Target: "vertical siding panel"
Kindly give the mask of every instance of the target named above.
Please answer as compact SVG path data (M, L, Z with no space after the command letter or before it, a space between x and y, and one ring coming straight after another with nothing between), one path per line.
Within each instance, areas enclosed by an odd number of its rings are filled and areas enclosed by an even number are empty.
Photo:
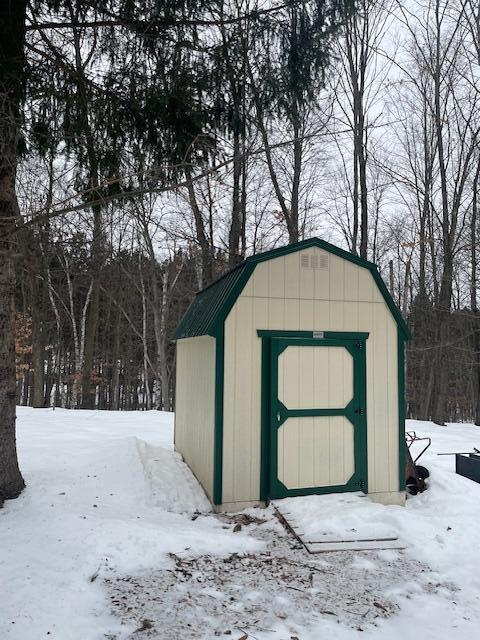
M368 270L364 269L358 269L358 300L360 301L371 302L373 299L373 291L376 287L375 283L371 274Z
M300 267L299 287L298 296L301 299L313 299L314 295L314 276L315 270L310 267ZM299 252L299 259L301 265L301 255L306 255L308 258L310 266L310 258L312 254L312 250L307 250L305 251Z
M328 367L330 383L329 394L327 408L341 408L345 405L344 400L344 390L343 386L344 378L344 355L345 349L338 347L327 348L329 358Z
M327 374L328 368L328 350L324 348L315 349L314 358L314 378L315 382L314 397L314 406L320 408L328 405L329 398L330 380Z
M387 379L388 375L387 364L387 329L385 321L385 311L382 305L373 305L374 313L374 327L375 341L373 346L374 352L374 374L375 378L374 393L375 445L375 456L374 461L376 472L376 491L388 491L388 469L389 465L388 430L388 388Z
M376 379L375 364L375 341L374 320L373 315L374 305L367 303L358 303L358 331L370 331L370 335L366 342L366 359L367 379L366 383L367 391L367 422L368 426L367 435L368 469L368 473L369 491L373 491L377 484L376 475L376 427L375 400L375 383Z
M343 468L343 460L344 456L343 445L343 422L342 417L334 416L329 419L330 443L330 466L329 483L332 485L344 483Z
M268 307L267 300L263 298L252 298L252 314L250 328L250 334L248 338L251 344L252 378L250 382L250 388L251 392L249 409L251 429L250 431L251 439L250 445L252 458L250 484L251 487L250 496L259 496L259 492L261 461L261 416L258 408L261 407L261 394L262 390L261 375L261 340L257 334L257 329L266 329L268 326ZM248 499L253 500L258 499L255 497Z
M344 261L344 301L358 301L359 297L359 270L357 266L351 263Z
M268 302L268 329L272 330L276 330L283 329L285 325L285 300L281 299L269 298L267 302Z
M314 272L314 283L313 298L317 300L328 300L330 297L330 269L316 269ZM324 253L316 249L319 259L321 254ZM332 259L332 255L329 255L328 258L329 264Z
M315 451L315 486L327 486L330 482L330 466L329 462L330 440L330 417L314 417Z
M175 449L180 452L204 487L208 495L212 498L213 492L213 459L215 384L215 339L208 336L183 339L177 342L177 384L178 394L176 398L175 433Z
M330 258L330 267L329 271L330 279L330 300L345 300L344 281L345 261L338 257L331 255Z
M314 452L313 448L314 440L314 419L310 417L303 419L300 436L299 457L299 485L302 487L310 487L314 486Z
M290 299L298 299L299 295L300 277L300 252L295 252L284 257L285 288L285 298Z
M256 297L268 297L268 285L269 283L268 262L264 262L257 265L254 270L252 277L253 283L253 295Z
M250 277L248 281L245 285L242 291L242 296L245 297L252 297L254 294L254 276Z
M268 295L271 297L285 299L285 257L280 257L276 259L266 262L268 269Z
M398 484L399 452L398 447L399 437L398 404L398 393L395 392L398 388L398 376L397 327L391 321L388 325L388 395L389 401L388 405L389 411L388 419L389 437L389 490L394 491L398 490Z
M311 299L303 299L299 301L299 307L300 311L299 316L299 330L314 330L314 301Z
M285 303L284 307L285 313L285 323L284 328L287 330L296 330L300 323L300 303L298 299L285 299Z
M369 274L372 281L372 301L380 304L385 307L385 303L379 289L378 288L375 283L371 274Z
M318 349L306 347L293 347L299 352L299 373L298 377L299 385L299 408L315 408L314 393L314 359L315 353Z
M343 303L343 316L344 320L343 325L345 331L358 331L359 313L359 306L358 302L350 302L348 301Z
M331 301L329 306L330 308L330 314L329 329L332 330L341 331L345 330L344 313L344 302L338 301Z
M243 372L235 377L234 430L234 449L235 453L234 464L234 495L236 501L242 501L249 500L251 471L251 413L249 404L251 397L252 369L251 332L251 323L253 300L247 297L240 299L237 309L237 319L235 341L235 347L236 353L235 357L237 372Z
M314 300L314 326L315 330L327 330L330 325L330 305L328 301L318 300Z
M301 386L300 379L301 374L300 357L300 348L293 347L289 347L279 357L278 383L279 387L278 391L280 399L287 408L302 408Z

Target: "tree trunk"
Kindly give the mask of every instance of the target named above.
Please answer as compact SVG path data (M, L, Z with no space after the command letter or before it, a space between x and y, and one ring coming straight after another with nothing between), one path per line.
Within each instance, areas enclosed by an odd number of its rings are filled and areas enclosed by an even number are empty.
M451 315L450 310L452 290L453 274L453 266L449 254L445 256L445 261L439 298L439 302L436 315L438 324L437 325L436 341L437 357L434 363L435 368L434 375L434 387L433 391L434 397L432 415L432 420L437 424L444 425L446 420L446 400L448 393L448 380L449 366L447 350L447 346L449 337L450 319Z
M292 244L299 241L299 212L300 184L301 178L303 153L302 140L302 130L299 112L295 105L291 119L293 126L294 137L293 148L293 169L292 184L291 199L290 216L288 222L289 239Z
M473 368L472 375L474 419L475 425L480 426L480 321L477 302L477 243L478 201L478 193L480 186L480 156L478 157L476 170L473 185L472 212L470 229L471 233L471 303L473 331Z
M111 410L117 410L120 408L120 365L119 361L120 341L120 314L118 314L115 326L114 343L112 361L111 397Z
M33 380L32 405L35 408L43 408L45 405L45 392L44 388L45 380L45 331L42 316L43 307L36 303L41 301L37 295L32 301L32 358Z
M82 379L82 409L95 409L96 386L92 381L92 375L94 356L95 341L97 332L100 304L100 288L99 271L97 271L95 265L92 265L95 271L92 282L92 295L88 318L86 334L85 335L85 348L81 375ZM94 255L91 260L95 260Z
M186 165L184 170L187 183L187 189L191 208L194 216L197 242L200 244L202 269L201 280L201 287L205 286L213 280L213 261L212 248L208 239L205 233L205 227L202 215L196 197L193 181L193 176L190 165Z
M242 258L240 252L240 241L242 229L241 190L241 180L243 160L241 156L240 126L238 110L234 117L233 151L234 155L233 164L233 182L232 205L232 214L229 233L229 266L233 267L240 262ZM234 109L239 110L238 102Z
M32 258L28 260L30 302L32 323L32 361L31 365L32 373L32 382L31 405L35 408L43 408L45 404L45 331L44 314L45 310L44 299L44 287L43 280L38 276L42 271L42 263L41 254L39 251L41 243L37 244L36 239L33 234L29 234L29 243L31 247L30 251L26 248Z
M20 472L17 459L15 429L16 413L15 409L16 389L15 362L15 277L12 235L18 216L18 207L16 198L15 185L20 113L23 85L26 6L25 0L0 3L0 217L0 506L4 500L17 497L25 486Z

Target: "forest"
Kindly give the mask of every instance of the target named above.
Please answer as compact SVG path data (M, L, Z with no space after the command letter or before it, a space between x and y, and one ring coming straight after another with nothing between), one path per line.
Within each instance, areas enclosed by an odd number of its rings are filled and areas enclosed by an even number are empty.
M475 0L276 0L172 0L21 1L1 10L6 32L0 38L17 43L17 59L6 75L4 47L0 136L1 153L2 295L13 287L15 310L15 399L17 404L44 407L174 410L175 355L172 332L196 292L249 255L316 235L375 263L414 334L406 350L407 416L420 419L480 421L480 320L478 308L478 251L480 180L480 4Z

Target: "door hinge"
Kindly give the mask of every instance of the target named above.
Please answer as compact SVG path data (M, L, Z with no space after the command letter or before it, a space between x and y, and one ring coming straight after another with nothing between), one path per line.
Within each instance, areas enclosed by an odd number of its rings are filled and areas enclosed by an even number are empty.
M358 349L362 349L363 348L363 344L365 343L362 342L358 342L357 341L356 346Z
M362 408L358 408L354 410L355 415L356 414L363 415L364 413L364 409Z
M354 486L358 486L363 487L365 484L364 480L358 480L354 482L353 483Z

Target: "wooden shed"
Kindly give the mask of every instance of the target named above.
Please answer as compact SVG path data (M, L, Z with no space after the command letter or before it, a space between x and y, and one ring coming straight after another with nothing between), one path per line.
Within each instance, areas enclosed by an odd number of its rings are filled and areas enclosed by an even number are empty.
M362 490L377 502L402 504L405 497L404 442L404 343L410 336L406 323L383 282L376 265L317 238L313 238L250 257L197 294L176 330L177 354L175 449L180 452L218 510L236 510L282 497Z

